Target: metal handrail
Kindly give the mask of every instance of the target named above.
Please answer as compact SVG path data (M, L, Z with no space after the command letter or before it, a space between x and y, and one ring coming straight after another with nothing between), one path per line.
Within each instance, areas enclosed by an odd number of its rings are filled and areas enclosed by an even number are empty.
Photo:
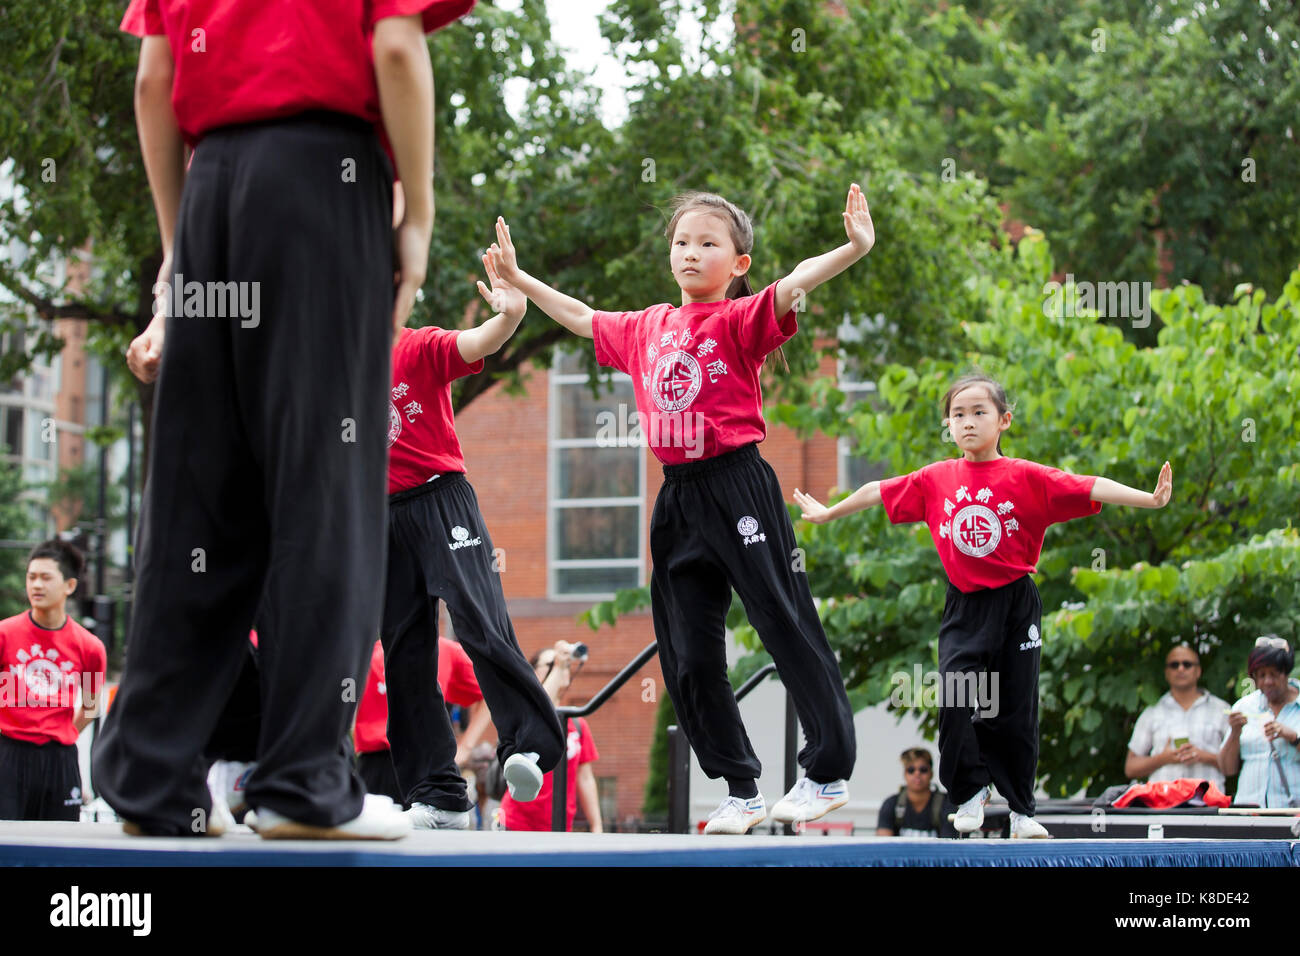
M691 768L691 748L684 734L677 725L668 727L669 759L669 810L668 833L687 833L689 829L690 780ZM798 722L792 698L786 690L784 749L784 779L787 793L793 786L797 772ZM770 674L776 671L775 663L767 663L736 690L735 696L738 703L753 690ZM788 836L794 831L787 825L784 830Z
M567 830L567 794L568 790L567 769L567 720L571 717L583 717L592 713L601 706L611 697L642 667L657 654L657 643L653 642L647 646L584 705L579 707L567 706L556 707L560 719L564 742L560 760L553 772L552 807L552 831L563 832Z

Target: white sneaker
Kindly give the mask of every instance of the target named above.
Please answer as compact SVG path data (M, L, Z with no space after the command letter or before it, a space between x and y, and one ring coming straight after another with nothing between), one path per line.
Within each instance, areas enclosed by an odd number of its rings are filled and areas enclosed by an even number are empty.
M970 833L978 831L981 827L984 819L984 806L989 800L991 793L989 786L984 786L975 795L960 806L952 818L955 830L960 833Z
M250 810L244 822L264 839L384 840L401 839L410 833L411 823L403 812L385 795L366 794L360 816L332 827L297 823L269 809Z
M1011 824L1010 829L1010 838L1015 839L1042 839L1051 838L1051 834L1031 816L1012 811L1010 815Z
M446 829L467 830L471 828L471 811L452 811L416 802L404 813L413 829Z
M846 780L841 779L829 783L819 784L804 776L773 808L772 816L775 821L782 823L806 822L818 819L826 814L847 804L849 796Z
M502 769L511 798L518 802L528 802L534 800L540 791L543 783L543 774L538 765L538 754L534 752L512 754L506 761ZM575 784L571 780L570 787Z
M719 807L710 815L704 831L705 834L745 834L752 828L765 820L767 815L764 801L761 793L753 798L745 799L729 796L723 800Z
M220 802L231 815L236 815L247 809L246 792L247 782L252 772L257 766L255 762L226 761L222 760L213 763L208 774L207 781L214 805Z

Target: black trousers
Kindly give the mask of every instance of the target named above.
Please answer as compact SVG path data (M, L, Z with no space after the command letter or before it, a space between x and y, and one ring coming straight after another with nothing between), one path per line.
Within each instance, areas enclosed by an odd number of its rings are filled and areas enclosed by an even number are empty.
M257 661L257 650L249 643L246 648L244 662L223 711L203 752L203 762L209 763L220 760L244 762L256 762L261 725L260 676Z
M752 445L708 460L664 467L665 478L651 516L652 607L661 668L681 725L707 776L740 780L757 779L762 769L744 728L727 674L724 633L733 586L791 695L807 741L797 760L816 783L850 778L857 753L853 717L839 668L818 617L805 572L796 569L794 532L775 473Z
M552 770L566 749L555 708L519 647L508 613L499 573L494 568L493 547L472 488L462 473L447 473L433 481L390 497L388 567L382 628L388 707L388 737L399 786L407 804L418 802L448 810L464 811L473 807L455 762L456 739L437 679L438 601L446 603L458 641L467 653L499 734L498 756L502 762L515 752L536 752L543 771Z
M387 796L400 806L403 802L403 797L398 783L390 749L358 754L356 760L358 773L369 793Z
M79 821L82 804L81 782L77 747L53 741L43 744L37 744L0 735L0 819L36 821Z
M210 806L201 756L245 662L249 628L261 603L261 726L258 769L249 780L248 801L308 824L332 826L358 815L365 792L342 743L354 713L361 666L378 626L384 563L386 448L392 304L391 167L367 123L330 114L306 114L290 119L212 131L197 147L181 202L174 253L181 310L170 313L154 405L152 447L140 522L137 591L124 677L95 755L95 785L117 812L153 834L191 834ZM222 318L221 284L230 282L257 306L256 314Z
M966 594L949 584L938 645L941 680L939 724L940 778L955 806L969 800L984 786L993 783L1015 812L1033 815L1035 808L1034 789L1038 751L1038 684L1041 649L1041 598L1031 578L1027 575L1003 587Z

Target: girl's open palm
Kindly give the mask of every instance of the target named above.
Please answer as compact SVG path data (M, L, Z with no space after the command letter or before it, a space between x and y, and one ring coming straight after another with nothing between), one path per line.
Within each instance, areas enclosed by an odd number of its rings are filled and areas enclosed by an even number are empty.
M865 195L857 184L853 183L850 188L847 196L845 210L843 214L846 233L851 244L864 255L871 250L875 241L875 230Z
M821 524L830 520L829 509L812 497L796 488L793 493L794 502L802 509L801 518L817 524Z
M484 254L482 260L491 285L491 289L480 280L477 284L480 293L494 312L502 314L512 319L521 318L527 309L527 299L521 291L501 277L491 256Z
M512 283L517 281L520 273L515 249L510 233L510 229L503 217L498 217L496 225L497 242L490 247L489 254L499 275L508 282Z
M1157 486L1153 494L1154 507L1162 508L1170 501L1172 494L1172 471L1170 463L1166 460L1159 474Z

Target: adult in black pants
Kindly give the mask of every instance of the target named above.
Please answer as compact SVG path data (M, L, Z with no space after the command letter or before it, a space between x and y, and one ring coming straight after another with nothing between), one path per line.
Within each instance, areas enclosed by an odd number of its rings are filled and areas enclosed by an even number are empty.
M122 27L144 37L136 89L138 126L163 240L163 314L133 346L136 370L162 355L139 540L139 578L126 672L95 758L97 785L134 834L206 833L210 803L200 758L244 662L246 636L264 593L260 762L247 790L262 837L396 838L410 829L389 801L368 801L341 744L352 718L361 664L380 620L376 577L384 569L384 444L390 344L425 276L431 225L432 79L424 33L466 12L474 0L435 0L401 5L354 2L344 17L317 19L315 6L133 0ZM400 284L394 294L393 234L389 227L393 171L375 135L381 108L399 174L408 185L407 215L396 234ZM181 136L196 149L187 173ZM201 27L206 43L196 48L190 35ZM257 43L276 43L274 57Z

